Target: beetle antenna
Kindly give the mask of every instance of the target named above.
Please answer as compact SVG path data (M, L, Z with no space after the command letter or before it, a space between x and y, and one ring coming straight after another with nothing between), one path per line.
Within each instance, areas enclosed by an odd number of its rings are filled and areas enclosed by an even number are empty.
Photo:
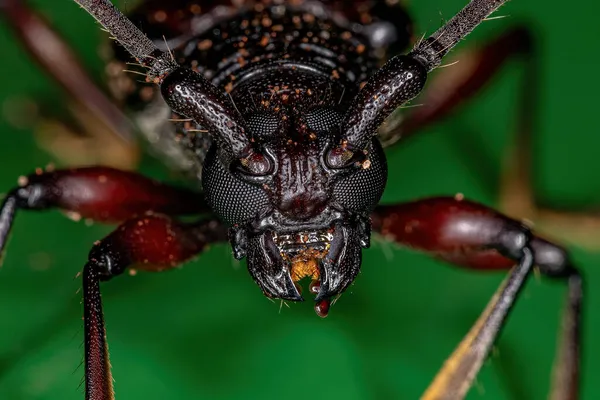
M488 19L491 14L509 0L472 0L461 11L428 38L416 45L410 55L416 58L430 71L440 65L443 57L455 46L482 22Z
M108 0L73 0L82 7L100 23L128 52L142 64L152 70L150 76L160 76L165 74L177 67L177 64L166 54L157 48L153 42L125 16Z
M147 81L161 85L161 93L168 106L175 112L185 117L194 119L197 123L208 128L210 134L214 136L230 157L238 159L245 158L254 152L246 133L245 120L228 97L201 74L180 66L175 60L170 50L163 52L139 29L108 0L74 0L111 33L139 63L148 68ZM264 156L260 155L251 166L265 170L270 164Z
M408 55L399 55L392 58L372 76L368 80L353 101L346 114L340 128L342 135L339 147L331 151L329 162L337 167L343 166L346 161L337 155L344 153L349 145L351 151L361 151L366 148L371 139L386 118L397 108L417 96L424 86L428 73L440 65L444 56L461 40L508 0L471 0L460 12L425 40L419 42Z

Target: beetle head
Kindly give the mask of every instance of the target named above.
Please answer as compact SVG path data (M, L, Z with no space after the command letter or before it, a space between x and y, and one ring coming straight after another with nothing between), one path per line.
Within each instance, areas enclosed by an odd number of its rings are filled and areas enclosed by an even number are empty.
M367 149L356 151L339 145L339 127L343 114L334 107L320 104L307 107L287 104L243 116L253 139L253 148L244 159L234 159L221 147L214 145L207 156L203 171L203 187L208 203L219 217L230 225L230 236L235 258L247 257L249 271L266 296L296 301L303 300L296 282L305 277L311 278L318 289L316 300L327 299L344 291L354 280L360 269L362 248L370 246L370 213L381 197L387 179L387 166L383 151L377 139L373 138Z

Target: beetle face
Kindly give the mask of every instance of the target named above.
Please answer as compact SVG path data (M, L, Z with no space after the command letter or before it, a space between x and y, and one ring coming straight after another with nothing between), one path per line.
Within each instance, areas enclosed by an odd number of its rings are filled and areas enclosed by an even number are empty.
M333 147L342 115L336 108L318 105L309 108L294 106L283 106L244 117L257 145L254 154L242 160L230 160L225 152L215 145L210 150L204 165L203 186L207 201L220 218L230 225L230 236L235 258L247 257L249 271L266 296L296 301L303 300L295 282L305 277L311 278L318 291L316 301L329 298L344 291L354 280L360 269L362 247L369 247L370 231L369 214L381 197L387 179L387 166L383 151L377 139L373 139L367 151L356 154Z

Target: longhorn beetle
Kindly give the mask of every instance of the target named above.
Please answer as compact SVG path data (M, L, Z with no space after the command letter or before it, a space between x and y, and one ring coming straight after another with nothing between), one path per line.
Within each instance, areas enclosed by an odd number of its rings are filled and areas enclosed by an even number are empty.
M251 275L267 297L298 301L303 300L296 282L305 277L313 279L308 290L316 295L316 314L326 316L332 298L347 289L360 270L362 249L369 246L371 228L396 241L430 253L453 263L479 269L514 268L487 310L427 392L424 398L459 398L467 391L534 262L545 275L567 279L570 293L564 336L566 349L559 361L566 396L576 397L579 359L578 326L582 279L562 248L533 234L525 225L463 198L435 198L399 205L377 206L387 178L385 158L375 133L392 111L418 94L424 86L427 73L439 66L445 54L504 1L474 1L429 38L422 39L406 56L395 56L377 69L377 55L395 43L387 25L375 18L372 24L353 25L332 7L301 3L290 5L261 5L227 15L211 15L215 29L202 31L193 48L179 48L205 60L203 65L178 66L180 55L160 50L106 1L77 1L101 22L147 71L147 79L157 84L167 105L180 117L184 139L194 149L201 149L210 137L209 152L197 151L201 159L204 196L143 179L135 174L99 167L55 171L26 177L3 201L0 230L3 246L16 210L56 207L98 220L125 220L124 224L94 247L84 271L86 398L94 399L112 398L112 390L98 283L116 276L135 263L140 269L161 270L173 267L201 251L207 243L230 239L235 258L246 258ZM179 222L171 216L211 212L217 216L190 223Z

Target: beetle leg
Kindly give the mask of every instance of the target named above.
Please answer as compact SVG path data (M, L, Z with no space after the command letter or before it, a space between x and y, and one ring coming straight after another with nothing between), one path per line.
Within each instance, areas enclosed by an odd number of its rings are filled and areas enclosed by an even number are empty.
M86 218L106 222L122 221L148 211L154 211L174 215L210 213L201 194L182 188L178 188L146 178L139 174L105 167L88 167L36 173L19 178L19 186L11 190L4 199L0 211L0 253L4 250L14 218L17 209L38 210L57 208L62 210L75 219Z
M561 349L555 362L555 382L552 391L554 400L576 399L578 394L580 357L580 326L582 295L582 279L564 249L533 234L522 224L482 205L457 198L441 197L402 204L377 207L373 215L373 229L397 243L430 253L439 258L459 266L480 270L510 269L517 260L519 264L500 288L472 329L444 366L436 379L424 395L424 399L460 399L464 397L502 326L533 263L543 275L568 280L568 300L562 332ZM533 256L533 260L529 260L529 252Z
M532 189L532 179L531 162L533 131L521 128L515 136L514 142L511 146L502 171L499 194L499 206L502 211L511 216L521 216L534 222L537 230L564 242L596 252L600 251L600 243L598 233L600 229L600 217L595 210L577 210L553 208L538 201ZM520 126L530 127L519 122Z
M423 92L416 101L421 105L409 111L403 109L391 116L389 123L380 130L379 137L385 147L400 145L424 128L445 118L476 96L504 65L513 60L522 60L523 66L518 103L516 107L518 111L515 132L503 164L499 193L499 209L510 216L524 218L535 222L537 230L568 243L598 251L600 244L595 233L600 232L600 217L593 212L556 210L543 206L536 201L532 188L531 156L536 106L539 102L539 67L537 63L536 43L526 26L516 26L477 49L469 48L459 51L447 63L459 62L456 67L443 68L431 77ZM472 148L462 145L456 149L464 152L463 160L474 160ZM477 170L491 170L484 167L488 159L476 158ZM485 176L486 183L493 180Z
M496 292L486 308L454 352L444 364L434 380L422 397L423 400L452 399L460 399L464 398L473 381L494 343L497 336L507 317L531 270L533 258L530 249L526 247L523 251L523 256L519 264L511 273Z
M217 220L211 219L192 224L183 224L163 215L150 213L127 221L106 237L95 244L91 251L83 272L84 323L85 339L85 366L86 400L107 400L114 399L114 395L103 316L100 289L100 281L109 280L131 266L148 271L159 271L171 269L175 267L201 252L208 244L227 240L227 229Z

